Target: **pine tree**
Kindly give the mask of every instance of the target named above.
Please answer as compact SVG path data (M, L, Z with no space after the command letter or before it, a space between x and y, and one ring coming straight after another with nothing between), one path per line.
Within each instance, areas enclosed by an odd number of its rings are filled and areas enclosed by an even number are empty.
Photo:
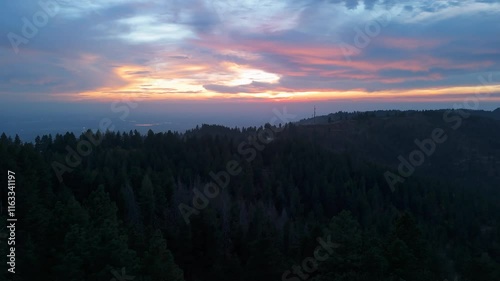
M176 265L172 253L167 249L167 244L160 231L156 229L150 239L148 249L144 256L143 263L143 269L145 280L153 280L183 281L183 271Z

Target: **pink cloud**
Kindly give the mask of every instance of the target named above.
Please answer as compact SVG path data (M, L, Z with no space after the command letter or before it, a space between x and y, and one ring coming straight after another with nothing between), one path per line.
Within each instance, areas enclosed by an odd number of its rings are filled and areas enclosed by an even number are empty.
M399 37L401 38L389 37L385 37L375 41L378 45L386 47L406 50L427 49L431 49L439 46L445 44L448 40L440 39L423 39L407 38Z

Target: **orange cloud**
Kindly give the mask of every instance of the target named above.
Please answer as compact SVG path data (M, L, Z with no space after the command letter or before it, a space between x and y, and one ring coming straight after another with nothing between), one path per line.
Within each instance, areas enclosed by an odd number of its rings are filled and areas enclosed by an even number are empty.
M333 79L375 82L389 84L402 83L408 81L439 80L444 77L434 69L473 69L493 65L489 62L457 63L443 58L421 55L399 60L346 60L342 48L306 43L291 45L284 43L257 40L236 42L223 38L219 41L208 37L195 41L197 45L211 49L215 53L221 49L220 56L231 56L239 59L235 60L209 55L202 51L192 51L188 54L170 51L160 54L156 63L151 63L147 66L125 65L115 67L113 73L122 84L110 84L96 89L75 94L58 95L58 97L73 100L86 100L109 101L119 99L125 95L138 99L149 100L173 100L180 101L221 100L263 101L278 100L297 101L330 99L397 100L448 100L458 99L468 94L474 93L475 87L448 87L424 89L368 91L364 89L343 90L339 89L325 89L320 86L307 86L300 89L283 86L280 82L281 77L318 77L322 78L329 77ZM393 39L386 39L386 43L409 47L419 43L412 39ZM415 75L407 77L391 77L380 74L383 70L415 72ZM285 62L281 64L271 60L266 59L266 55L282 58ZM90 56L82 56L81 60L92 62L98 58ZM420 43L420 46L431 46L430 43ZM494 92L500 93L500 89L493 88ZM493 96L489 99L498 99Z
M210 49L216 53L221 49L226 50L237 50L253 56L253 59L247 61L252 67L259 68L263 70L285 76L309 76L332 77L333 68L357 70L359 73L347 72L336 73L333 77L349 79L380 79L379 72L386 70L421 72L428 72L432 69L453 70L474 70L493 65L493 62L460 63L443 58L439 58L428 55L417 55L404 59L395 59L389 60L361 58L364 49L359 49L356 54L349 53L339 45L323 45L316 42L308 42L293 44L260 40L234 40L225 37L205 35L201 38L193 41L196 45ZM379 44L395 46L406 49L421 48L431 48L442 44L445 40L429 40L425 41L405 38L383 38ZM423 80L421 75L413 79L409 77L405 80L401 78L381 78L387 81L402 81ZM256 59L257 56L267 56L278 58L276 62L263 59ZM440 79L442 75L435 73L427 75L430 80Z

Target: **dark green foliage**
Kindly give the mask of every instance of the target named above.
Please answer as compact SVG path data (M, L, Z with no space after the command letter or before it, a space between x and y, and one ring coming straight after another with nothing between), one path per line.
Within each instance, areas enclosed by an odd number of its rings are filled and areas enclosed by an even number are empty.
M156 230L152 235L149 242L149 248L145 253L142 261L145 275L150 278L143 278L143 280L164 280L179 281L183 280L183 273L175 263L171 252L167 248L167 244L160 231Z
M390 280L394 281L455 280L500 280L500 193L493 177L481 179L478 185L471 184L470 178L461 182L454 179L455 172L447 173L446 158L454 149L443 146L443 154L436 153L433 177L411 176L392 193L384 178L387 162L373 163L380 154L396 157L400 150L387 155L389 145L400 142L412 144L414 129L401 127L397 120L387 124L389 135L373 139L375 133L370 126L380 126L380 114L338 113L324 121L333 130L346 131L347 137L333 140L337 144L352 148L343 150L324 143L330 139L329 129L286 124L270 143L262 145L251 160L239 152L239 145L258 135L259 128L233 129L206 125L183 134L149 132L145 137L137 133L98 133L93 136L103 141L71 171L63 174L63 183L59 181L51 166L55 160L65 164L66 145L75 147L83 137L70 134L38 137L33 145L0 135L0 171L13 170L18 176L18 215L22 223L17 232L19 243L17 280L110 280L123 269L137 280L229 280L280 280L285 272L312 256L318 244L317 238L329 239L337 245L325 261L319 262L317 270L307 273L309 280L320 281ZM181 203L193 207L194 188L203 192L206 184L215 181L211 175L227 170L227 163L233 160L242 168L214 198L208 198L208 205L189 217L190 224L186 224L178 207ZM490 158L470 162L471 173L476 176L487 163L496 163L496 153ZM355 134L359 139L353 139L348 127L351 122L367 130ZM413 113L398 117L401 112L388 112L383 118L411 118ZM480 149L484 154L497 145L497 140L491 139L488 146ZM362 156L360 148L384 148ZM0 218L5 221L5 201L2 202ZM290 274L287 280L300 281L298 275ZM473 148L462 143L451 147ZM467 151L464 155L472 158L474 153ZM2 241L0 249L4 253L6 246Z

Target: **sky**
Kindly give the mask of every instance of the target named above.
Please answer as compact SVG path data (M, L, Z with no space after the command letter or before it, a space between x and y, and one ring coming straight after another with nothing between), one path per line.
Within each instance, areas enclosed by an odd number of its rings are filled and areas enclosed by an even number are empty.
M500 106L500 2L492 0L432 1L360 0L239 0L175 0L153 1L125 0L57 0L23 1L5 0L0 2L0 108L12 126L23 126L15 120L30 117L35 118L56 112L68 117L112 114L110 105L123 100L140 105L129 109L139 115L153 114L191 117L194 123L202 123L216 115L222 120L245 120L262 121L272 114L272 109L287 106L296 112L299 117L308 117L315 105L321 113L348 110L450 108L472 97L480 97L479 109L489 110Z

